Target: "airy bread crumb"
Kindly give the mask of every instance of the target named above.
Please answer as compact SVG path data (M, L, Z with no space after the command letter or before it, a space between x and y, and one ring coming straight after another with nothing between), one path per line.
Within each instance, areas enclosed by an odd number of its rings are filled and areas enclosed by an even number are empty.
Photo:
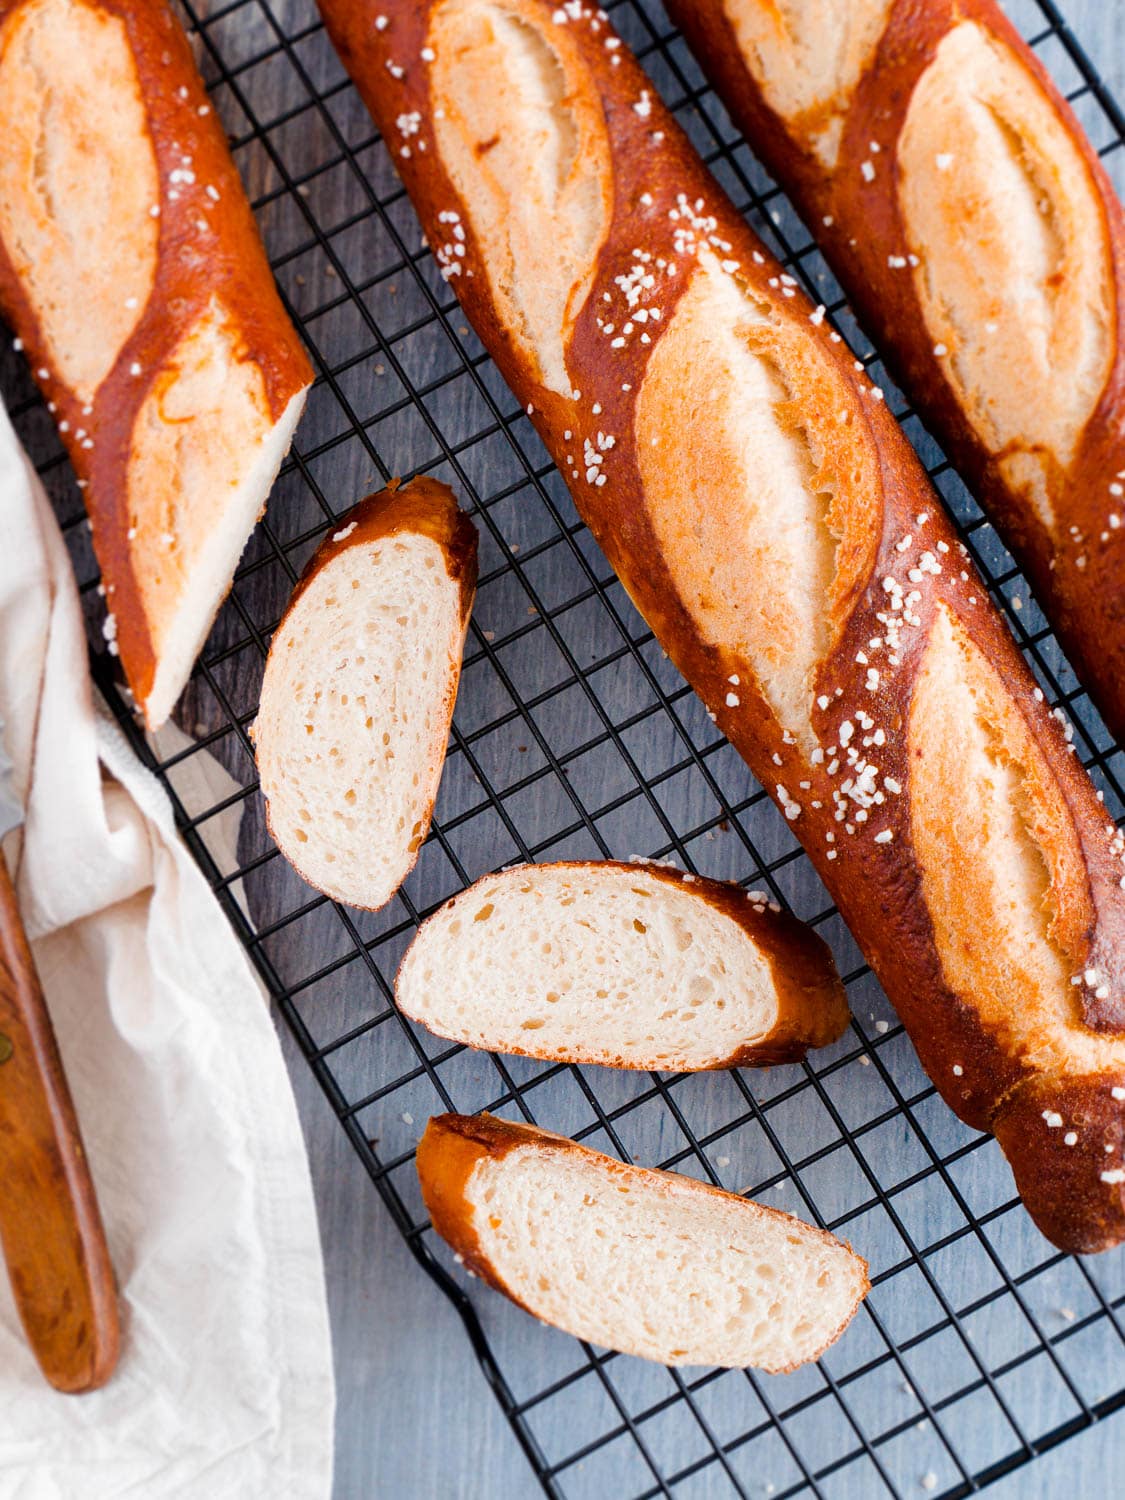
M555 1134L489 1117L442 1116L431 1120L417 1153L422 1192L436 1228L473 1269L537 1317L596 1344L670 1365L752 1366L779 1373L816 1358L841 1334L869 1288L866 1263L845 1244L789 1215L673 1173L629 1166Z
M607 861L518 866L487 877L447 903L425 922L403 960L396 982L396 999L402 1011L437 1034L480 1048L548 1059L630 1068L684 1071L799 1059L808 1047L836 1041L848 1022L845 994L828 947L804 924L733 887L653 865Z
M476 573L476 534L446 487L427 480L369 498L343 519L307 568L270 647L255 734L258 764L270 829L281 850L309 884L350 905L376 910L389 901L412 868L427 834L448 739Z

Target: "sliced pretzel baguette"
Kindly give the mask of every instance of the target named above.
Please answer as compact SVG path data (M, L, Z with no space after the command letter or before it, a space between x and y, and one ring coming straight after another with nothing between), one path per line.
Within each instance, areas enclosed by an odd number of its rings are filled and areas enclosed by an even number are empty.
M764 895L653 863L581 862L519 866L486 876L448 902L423 923L402 961L396 981L396 999L401 1011L439 1035L483 1049L548 1059L637 1069L687 1071L799 1061L810 1047L826 1046L843 1035L849 1016L845 993L827 943Z
M1125 1182L1105 1162L1125 1145L1125 1113L1113 1091L1125 1085L1125 848L988 598L914 453L848 351L740 219L598 10L546 0L320 0L331 33L393 152L444 274L568 481L577 507L659 640L788 818L904 1021L940 1093L971 1126L997 1129L1041 1229L1066 1249L1099 1250L1125 1239ZM1039 1103L1036 1129L1009 1135L1003 1123L1032 1087ZM1067 1103L1063 1131L1044 1118L1055 1094Z
M445 484L421 478L367 498L342 517L307 565L271 641L253 735L269 830L286 858L309 884L348 905L375 910L390 900L413 867L428 832L447 746L477 575L477 533Z
M675 1173L628 1166L562 1136L488 1115L472 1117L448 1114L430 1119L416 1154L423 1197L436 1231L460 1254L469 1268L534 1316L593 1343L669 1365L755 1366L772 1372L785 1372L818 1357L840 1336L868 1291L867 1264L843 1242L797 1218Z
M283 311L238 175L179 24L162 0L0 0L0 312L15 331L58 424L86 501L107 604L105 635L151 728L168 717L201 648L293 435L312 376L302 345Z
M1030 579L1068 655L1117 738L1125 738L1125 526L1125 215L1094 149L1044 68L992 0L857 0L835 7L813 0L669 0L668 6L748 141L795 201L863 322L916 407L968 481Z

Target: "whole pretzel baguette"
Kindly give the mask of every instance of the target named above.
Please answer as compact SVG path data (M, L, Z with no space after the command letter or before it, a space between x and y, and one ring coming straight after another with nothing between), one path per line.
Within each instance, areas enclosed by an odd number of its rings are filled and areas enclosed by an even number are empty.
M544 0L321 0L330 33L373 113L419 211L438 264L564 474L580 511L657 637L789 820L902 1017L936 1086L965 1122L998 1133L1031 1213L1055 1243L1089 1252L1125 1239L1125 848L975 574L912 450L849 352L740 220L599 10Z
M1125 738L1125 341L1125 216L1099 158L1051 78L993 0L855 0L833 7L807 0L670 0L667 5L748 141L796 203L864 324L923 418L963 474L1025 571L1072 662L1116 738Z
M281 305L237 171L194 64L186 37L164 0L0 0L0 305L58 422L86 501L107 604L105 635L150 726L164 721L185 683L290 442L312 377L307 356Z

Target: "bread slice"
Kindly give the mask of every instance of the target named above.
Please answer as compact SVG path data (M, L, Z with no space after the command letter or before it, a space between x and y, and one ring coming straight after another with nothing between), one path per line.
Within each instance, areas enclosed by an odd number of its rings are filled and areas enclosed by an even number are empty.
M607 861L525 865L489 875L445 904L423 924L401 963L396 983L396 1001L405 1014L439 1035L487 1050L625 1068L685 1071L794 1061L840 1037L848 1022L847 999L829 949L812 931L759 893L687 874L666 865Z
M346 904L374 910L389 901L413 867L428 831L450 728L477 574L477 533L445 484L422 478L367 498L347 514L308 564L270 646L255 732L257 760L270 831L287 859L308 883Z
M869 1289L866 1262L838 1239L789 1215L674 1173L628 1166L556 1134L486 1115L473 1117L448 1114L431 1119L416 1153L422 1193L434 1227L474 1272L539 1318L590 1342L671 1365L753 1366L772 1372L788 1371L820 1355L840 1335Z

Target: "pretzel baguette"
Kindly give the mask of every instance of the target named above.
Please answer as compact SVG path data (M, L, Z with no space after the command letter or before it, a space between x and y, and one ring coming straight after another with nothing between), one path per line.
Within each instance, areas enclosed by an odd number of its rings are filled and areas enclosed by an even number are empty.
M993 0L780 0L669 0L668 6L749 142L795 201L863 322L922 416L968 481L1032 583L1068 655L1117 739L1125 738L1125 345L1119 333L1125 308L1125 217L1104 169L1064 98Z
M985 593L911 449L847 349L742 223L599 10L544 0L321 0L329 31L375 117L419 211L437 262L570 484L577 506L658 638L789 820L899 1011L937 1088L967 1123L997 1130L1034 1218L1059 1245L1095 1251L1125 1238L1125 849Z
M163 0L0 0L0 312L13 328L58 424L85 496L107 601L106 636L151 727L165 720L187 679L292 437L312 375L305 353L280 303L237 171L196 69L184 33Z

